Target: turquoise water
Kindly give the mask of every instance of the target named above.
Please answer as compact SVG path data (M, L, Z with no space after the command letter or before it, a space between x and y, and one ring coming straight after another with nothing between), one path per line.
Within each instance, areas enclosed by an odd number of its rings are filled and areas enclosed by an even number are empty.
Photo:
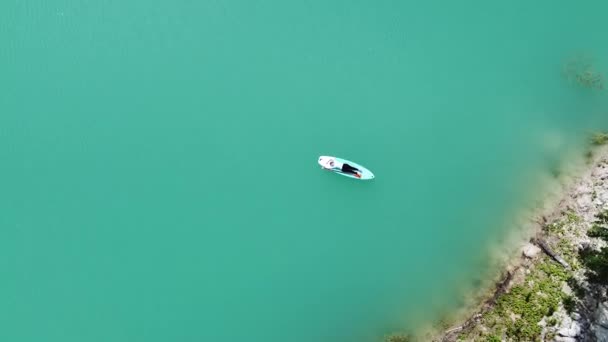
M606 2L564 3L551 1L471 2L460 3L377 1L110 1L8 1L0 3L0 263L3 275L0 284L0 341L374 341L395 329L412 328L435 316L437 309L458 307L458 290L481 274L487 246L504 233L506 223L531 195L536 175L552 168L593 129L608 128L607 93L574 87L560 75L563 62L579 53L594 56L600 70L608 67L605 25ZM318 155L336 155L362 163L376 174L374 182L359 182L321 171L316 163Z

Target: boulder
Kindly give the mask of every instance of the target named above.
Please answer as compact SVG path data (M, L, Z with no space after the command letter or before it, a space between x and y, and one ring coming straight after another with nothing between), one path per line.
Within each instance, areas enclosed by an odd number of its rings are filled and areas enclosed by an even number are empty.
M564 282L561 289L563 293L569 296L573 295L573 291L572 290L568 284ZM572 316L571 314L571 318L575 320L579 320L581 316L575 313ZM578 317L575 317L575 315L578 315Z
M523 248L523 250L522 251L524 256L528 258L534 258L541 250L541 249L533 244L529 243Z
M578 322L573 320L568 317L562 323L559 330L558 331L558 335L564 337L573 337L579 336L581 332L581 328Z

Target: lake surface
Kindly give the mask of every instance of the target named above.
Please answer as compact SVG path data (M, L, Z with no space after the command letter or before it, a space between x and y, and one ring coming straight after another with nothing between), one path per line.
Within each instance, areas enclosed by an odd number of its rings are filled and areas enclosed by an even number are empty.
M412 328L459 304L458 293L483 272L488 247L506 233L508 221L539 191L534 179L558 165L570 149L583 145L588 132L608 127L608 93L573 86L562 76L562 64L574 56L592 56L601 70L608 71L605 19L608 2L512 1L508 2L322 1L138 1L10 0L0 3L0 265L0 341L261 341L265 342L374 341L393 330ZM318 155L336 155L365 165L377 175L373 182L360 182L319 170Z

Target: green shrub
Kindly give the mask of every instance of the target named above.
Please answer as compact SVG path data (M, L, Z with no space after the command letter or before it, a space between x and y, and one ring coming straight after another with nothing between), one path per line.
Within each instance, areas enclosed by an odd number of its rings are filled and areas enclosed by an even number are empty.
M564 296L563 301L563 303L565 310L569 313L575 312L574 311L576 307L576 300L571 296Z
M582 263L588 268L587 272L587 276L590 282L591 282L603 285L608 285L608 247L602 247L599 251L588 248L581 250L579 253ZM596 214L596 224L587 232L588 236L593 237L600 238L607 242L608 242L608 230L602 226L608 224L608 211L604 211Z
M513 286L509 292L499 297L493 314L485 316L485 322L490 323L495 313L499 318L496 325L492 327L491 332L495 334L505 331L508 338L517 341L538 341L542 328L538 323L546 316L551 316L557 309L564 296L561 288L562 282L570 278L570 273L562 267L545 257L536 267L528 277L526 283ZM510 317L517 317L512 321Z
M608 211L605 210L597 214L596 217L597 218L596 222L600 224L608 224Z
M566 214L568 224L569 223L580 223L582 220L582 218L572 211L568 211Z
M551 233L556 234L565 232L564 231L565 222L558 221L550 224L546 225L543 227L545 231Z
M588 248L584 249L580 252L580 256L583 264L588 268L587 275L589 281L595 283L603 285L608 285L608 248L604 246L600 251L596 251Z
M608 228L606 228L597 224L594 224L589 230L587 233L588 237L600 238L606 241L608 241Z
M501 338L496 335L489 335L491 336L487 336L486 341L487 342L500 342L502 341Z

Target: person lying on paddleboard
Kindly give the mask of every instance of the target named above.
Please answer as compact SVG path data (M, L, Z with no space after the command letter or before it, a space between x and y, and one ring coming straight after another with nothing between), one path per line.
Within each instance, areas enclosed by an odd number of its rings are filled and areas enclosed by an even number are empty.
M338 170L342 172L347 174L351 174L358 178L361 178L361 171L358 169L346 163L340 163L336 161L333 158L328 160L325 166L325 168L332 170Z

